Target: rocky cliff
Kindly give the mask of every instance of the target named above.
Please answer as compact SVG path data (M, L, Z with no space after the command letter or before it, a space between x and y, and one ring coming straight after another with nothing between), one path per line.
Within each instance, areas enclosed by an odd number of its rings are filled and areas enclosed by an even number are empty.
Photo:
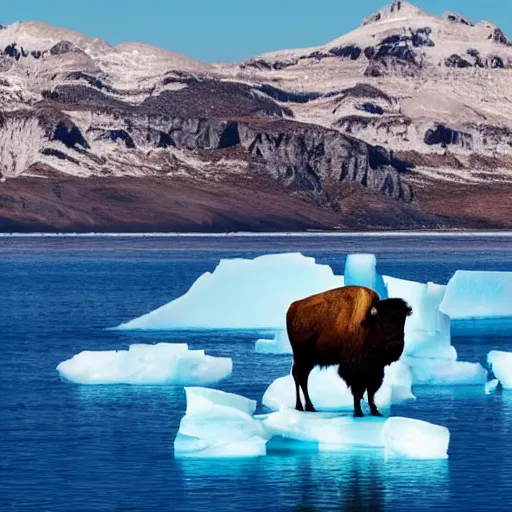
M206 64L164 50L140 44L110 45L102 40L35 22L17 23L0 29L0 230L117 230L150 230L476 228L511 228L512 216L507 209L497 208L493 197L509 198L512 191L512 102L508 87L512 65L512 47L499 27L488 22L474 22L450 11L438 19L407 3L397 1L366 19L358 29L321 47L265 54L234 65ZM445 205L439 200L446 195L460 199Z

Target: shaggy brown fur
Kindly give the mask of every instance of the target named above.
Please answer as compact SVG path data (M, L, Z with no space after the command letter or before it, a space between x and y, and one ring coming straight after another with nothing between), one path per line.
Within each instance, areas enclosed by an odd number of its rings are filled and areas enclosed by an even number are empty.
M296 389L296 410L304 410L300 398L300 387L304 393L306 411L315 411L310 399L307 386L309 374L315 366L325 367L339 364L339 375L351 389L354 399L354 416L363 416L360 402L365 392L368 391L368 400L372 415L381 416L374 403L374 396L382 384L385 366L399 359L404 349L404 329L406 317L412 313L412 309L401 299L388 299L381 301L375 291L359 286L346 286L321 293L292 303L287 313L287 329L293 352L293 363L292 372Z

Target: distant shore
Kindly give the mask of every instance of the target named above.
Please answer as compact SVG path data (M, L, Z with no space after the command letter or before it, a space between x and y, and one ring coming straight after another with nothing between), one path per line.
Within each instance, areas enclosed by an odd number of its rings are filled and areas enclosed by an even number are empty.
M427 230L423 231L373 231L347 232L335 231L275 232L221 232L217 233L201 232L165 232L159 233L155 232L125 233L85 233L57 232L53 233L39 232L25 233L21 232L5 233L0 233L0 237L4 238L13 237L92 237L199 237L207 238L218 237L315 237L319 236L326 237L385 237L392 236L396 237L419 236L430 236L434 237L443 236L470 237L470 236L489 237L512 237L512 231L486 231L442 230Z

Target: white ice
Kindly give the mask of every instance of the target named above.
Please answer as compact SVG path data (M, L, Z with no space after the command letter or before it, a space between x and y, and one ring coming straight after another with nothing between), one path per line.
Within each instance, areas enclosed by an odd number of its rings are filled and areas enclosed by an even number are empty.
M386 299L388 294L387 289L382 276L376 272L376 257L372 254L349 254L346 259L344 277L345 285L353 285L364 286L377 292L381 299Z
M448 450L450 438L450 434L447 428L429 423L424 421L414 419L397 417L391 417L384 423L382 431L382 438L385 450L385 456L392 458L427 459L443 459L448 458Z
M336 276L328 265L317 264L314 259L297 253L260 256L254 259L239 259L221 260L213 273L208 272L199 277L184 295L149 313L119 326L120 329L219 328L245 329L258 328L284 328L286 312L290 304L294 301L325 290L342 286L344 281L342 276Z
M79 384L131 384L154 385L207 385L216 383L230 376L232 371L232 359L208 356L203 350L189 350L187 344L160 343L155 345L135 344L130 345L128 350L92 351L84 351L61 363L57 366L57 370L64 379Z
M174 443L175 458L195 457L193 458L250 457L266 455L266 444L270 436L262 423L253 418L256 402L240 396L216 390L201 388L190 388L186 387L187 406L186 415L182 418L177 436Z
M450 434L447 428L419 420L401 417L381 418L367 417L362 419L345 416L329 416L316 413L307 413L290 410L283 410L262 417L262 421L274 436L306 442L317 442L319 451L338 451L354 448L383 448L386 457L414 459L444 459L448 457L447 452L449 446Z
M446 287L433 283L423 283L399 279L388 276L384 276L389 298L401 298L407 301L413 310L413 314L407 318L405 328L405 340L404 355L425 358L433 358L451 360L457 360L457 353L451 344L450 319L438 310Z
M186 388L187 408L174 443L175 458L188 457L251 457L265 455L267 451L266 443L273 438L294 440L306 443L313 443L321 451L341 451L364 447L383 450L385 456L415 459L446 459L449 442L449 431L445 428L422 421L406 418L355 418L338 414L308 413L287 409L268 414L253 416L256 403L243 397L215 390L200 388Z
M265 354L292 354L292 350L291 346L286 330L281 330L276 333L272 339L260 339L256 341L255 346L255 352Z
M349 447L383 447L381 432L386 419L384 418L367 417L363 419L357 419L350 416L341 416L337 414L313 413L301 412L291 409L284 409L261 417L262 422L274 437L312 443L318 443L319 450L326 451Z
M488 353L487 361L495 376L499 381L504 389L512 389L512 352L497 351L495 350Z
M439 359L432 359L409 357L404 357L400 360L409 367L411 372L413 385L484 385L487 380L488 372L481 364L477 363L464 362Z
M353 411L353 397L349 389L337 373L337 365L326 369L314 368L309 376L308 387L311 400L316 410L321 411ZM388 407L393 403L399 403L405 400L415 398L411 390L412 378L408 368L400 362L385 368L385 376L383 384L375 396L376 406L382 408ZM294 408L296 400L294 380L291 374L277 379L267 388L261 403L270 410L275 411L285 408Z
M512 272L470 271L457 271L448 283L446 293L440 307L441 311L448 315L453 319L487 318L512 316Z

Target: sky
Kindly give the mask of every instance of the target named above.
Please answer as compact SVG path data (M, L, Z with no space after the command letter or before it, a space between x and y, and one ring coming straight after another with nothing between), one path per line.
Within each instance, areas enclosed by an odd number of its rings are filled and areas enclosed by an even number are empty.
M78 31L92 37L100 37L112 44L123 42L141 42L151 44L207 62L235 62L269 51L314 46L326 43L346 33L360 25L362 19L388 4L391 0L164 0L89 0L85 1L53 0L49 2L38 0L19 0L3 3L0 12L0 24L9 24L15 21L37 20ZM512 2L508 0L418 0L411 2L432 14L439 15L448 10L460 13L474 21L485 19L500 25L507 36L512 37Z

